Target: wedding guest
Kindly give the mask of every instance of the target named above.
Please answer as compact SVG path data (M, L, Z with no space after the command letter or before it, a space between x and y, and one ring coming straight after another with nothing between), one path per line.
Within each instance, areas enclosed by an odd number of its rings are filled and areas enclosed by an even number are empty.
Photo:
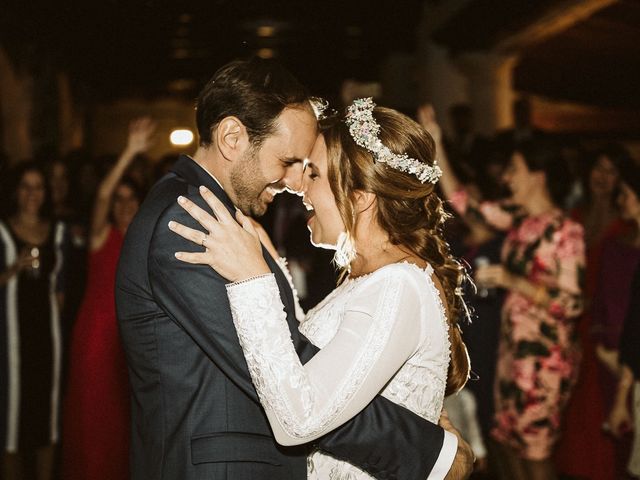
M44 170L33 162L24 162L18 166L11 183L9 215L6 221L0 222L0 330L3 340L0 344L0 354L2 369L0 376L0 421L4 454L2 462L5 480L33 478L44 480L52 478L55 450L59 440L58 427L61 367L63 361L60 314L64 301L64 282L67 238L64 223L52 220L50 194Z
M508 292L503 306L495 389L496 410L492 435L498 444L501 458L505 459L500 472L502 478L545 480L557 478L551 456L558 437L562 414L575 381L579 354L574 321L582 310L582 274L584 267L584 234L581 226L565 216L560 208L567 192L567 167L556 146L543 139L531 139L518 144L514 149L504 179L512 195L508 210L503 205L490 202L477 203L461 185L450 168L441 141L438 146L440 164L443 171L442 190L462 215L470 208L476 209L494 227L508 230L502 250L502 263L486 266L476 272L476 282L503 289ZM439 129L431 113L421 115L424 125L435 138L440 138Z
M614 404L609 416L607 424L612 434L618 438L628 431L633 429L633 443L627 466L627 473L636 478L640 478L640 357L637 351L640 340L640 296L634 295L631 299L629 308L625 318L619 349L620 376L618 380ZM631 288L633 292L640 292L640 266L636 270ZM629 406L629 396L633 397L631 413Z
M556 460L559 471L566 474L591 480L614 479L614 441L601 427L607 414L602 392L601 380L592 332L593 324L591 310L587 308L578 323L577 328L582 348L582 357L579 376L574 393L567 407L562 437L557 448ZM572 218L581 223L585 229L586 254L585 299L588 306L595 296L603 249L606 241L622 233L629 225L621 217L616 201L619 190L620 170L632 162L630 155L622 146L611 144L594 152L588 162L584 183L585 199L571 213Z
M600 273L592 310L594 328L597 342L596 353L601 363L599 370L602 390L601 391L607 411L613 406L618 374L617 350L620 343L624 320L632 297L638 293L631 288L634 271L640 264L640 169L631 162L621 169L620 194L618 200L622 218L631 222L632 227L626 232L608 241L602 252ZM624 474L630 445L627 438L622 438L615 444L615 472L619 476Z
M69 368L69 383L64 406L63 478L67 480L82 479L100 480L128 478L130 416L129 411L129 390L125 355L121 347L116 320L114 292L115 274L124 235L142 200L142 195L136 183L123 176L133 160L138 154L147 150L155 127L150 119L144 118L131 122L127 146L99 186L93 214L89 240L88 284L83 302L72 335Z

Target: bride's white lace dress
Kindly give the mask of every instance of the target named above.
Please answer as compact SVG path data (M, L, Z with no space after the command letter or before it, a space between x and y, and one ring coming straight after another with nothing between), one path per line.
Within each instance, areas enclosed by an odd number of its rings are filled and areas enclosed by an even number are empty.
M442 409L450 354L450 348L445 310L437 288L432 280L433 270L429 265L425 270L408 263L399 263L386 266L366 276L346 280L301 321L300 330L310 341L321 349L304 367L296 355L286 321L286 317L274 276L270 275L227 286L233 317L252 378L278 442L284 445L307 443L340 426L358 413L379 393L390 400L437 424ZM369 475L352 465L317 451L308 458L308 479L370 479Z

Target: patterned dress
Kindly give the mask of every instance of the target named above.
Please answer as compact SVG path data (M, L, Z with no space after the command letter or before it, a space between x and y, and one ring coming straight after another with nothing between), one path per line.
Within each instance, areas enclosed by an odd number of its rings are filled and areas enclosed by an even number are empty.
M575 324L583 309L585 266L584 230L580 224L568 218L558 209L535 216L518 215L517 210L495 202L482 202L478 212L495 228L508 231L502 250L502 263L511 273L523 277L534 285L544 286L551 297L549 305L543 308L530 298L514 290L508 290L503 307L496 374L494 427L491 433L496 440L515 449L521 457L531 460L543 460L549 457L558 438L562 413L577 379L580 351ZM469 194L464 190L458 190L451 199L452 207L463 215L469 205Z
M534 303L532 299L516 291L509 291L503 306L495 389L496 406L495 425L491 436L517 450L524 459L541 460L548 458L558 437L562 411L568 400L577 375L577 367L580 357L574 321L582 311L582 289L585 261L583 228L557 210L545 214L516 219L506 238L502 252L502 262L510 272L525 277L529 282L546 287L551 296L551 303L546 308Z

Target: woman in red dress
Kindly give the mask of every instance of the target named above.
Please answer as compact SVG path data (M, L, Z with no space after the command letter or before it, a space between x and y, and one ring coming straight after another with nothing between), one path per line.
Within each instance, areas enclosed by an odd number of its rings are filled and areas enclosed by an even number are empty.
M63 429L62 477L66 480L123 480L129 478L129 448L130 426L129 387L125 354L121 347L115 312L114 290L116 269L125 232L137 211L142 198L135 183L121 177L136 155L147 149L155 126L148 118L131 122L128 143L115 165L100 185L94 209L90 236L87 289L72 335L70 356L68 388L64 406Z
M611 480L615 479L614 452L616 446L613 438L601 429L607 413L602 393L602 381L596 356L591 306L595 295L603 248L608 241L621 235L629 226L621 219L616 203L620 180L620 169L632 161L625 149L614 144L594 152L584 181L586 194L584 203L572 211L571 216L584 226L587 252L585 300L587 308L577 327L582 347L582 357L579 376L574 393L567 407L561 440L556 453L556 461L559 471L573 477L591 480Z

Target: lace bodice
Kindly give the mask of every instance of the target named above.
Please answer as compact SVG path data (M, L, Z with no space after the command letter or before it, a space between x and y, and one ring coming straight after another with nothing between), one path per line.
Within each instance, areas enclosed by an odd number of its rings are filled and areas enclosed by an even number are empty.
M336 428L357 414L379 393L436 424L442 409L449 359L448 327L442 302L431 277L433 271L430 266L425 270L408 263L387 265L367 276L347 280L307 315L300 325L301 332L321 350L305 366L301 365L293 347L274 276L270 275L227 286L233 317L252 378L278 442L285 445L306 443ZM364 472L346 463L317 452L309 459L309 478L369 478Z

